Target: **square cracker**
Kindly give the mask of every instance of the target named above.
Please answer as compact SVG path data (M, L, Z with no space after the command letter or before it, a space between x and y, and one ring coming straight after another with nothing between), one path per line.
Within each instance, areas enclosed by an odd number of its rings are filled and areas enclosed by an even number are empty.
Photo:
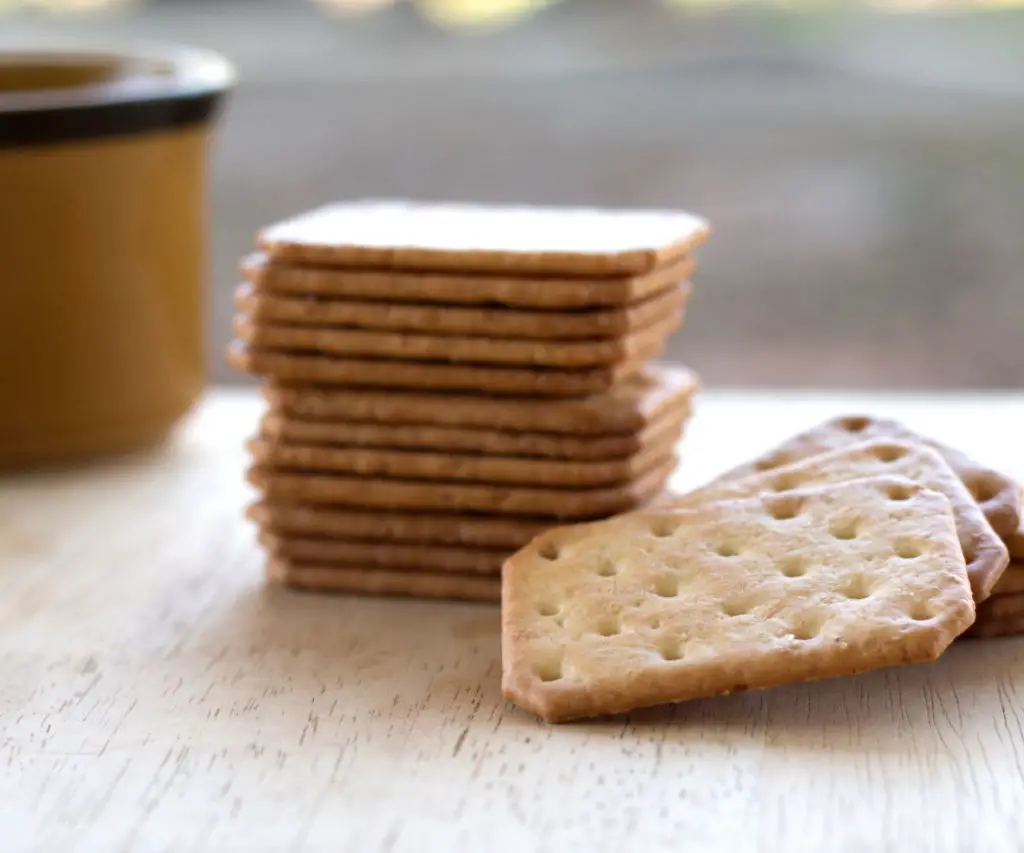
M859 443L746 477L717 481L668 502L674 508L688 508L707 502L752 496L761 493L780 493L799 486L815 486L880 475L901 476L944 494L951 503L973 593L977 602L987 598L1007 567L1009 556L1006 546L994 531L967 488L938 451L927 446L903 441L876 439Z
M539 276L482 275L413 271L333 269L328 267L300 266L269 260L264 253L254 253L243 260L240 270L259 293L369 300L390 304L406 302L438 304L444 306L460 305L503 306L508 308L570 311L583 309L620 308L651 298L690 278L698 266L693 256L686 256L643 275L593 278L575 278Z
M354 389L342 391L328 388L302 388L273 382L263 387L263 394L274 410L304 419L459 427L586 436L626 434L643 429L667 414L688 408L700 387L698 375L684 367L653 363L604 391L571 399L503 398L494 399L476 395Z
M440 362L415 362L388 360L352 359L247 348L241 341L233 341L229 348L226 361L234 370L269 377L285 384L302 383L348 387L403 388L418 390L458 391L510 396L533 395L544 397L577 397L604 392L643 369L643 361L622 363L581 369L558 369L495 365L451 364Z
M708 222L688 212L671 210L620 210L574 207L498 206L489 205L369 199L327 205L260 230L256 244L273 259L345 267L487 272L520 274L611 275L642 274L684 255L709 237Z
M264 529L284 536L288 535L390 543L427 543L497 549L518 549L552 526L552 520L526 517L386 511L369 511L326 505L262 500L248 506L246 516Z
M651 359L661 354L667 339L681 322L681 313L677 310L650 326L619 338L600 340L544 340L458 336L319 326L260 324L243 315L236 316L234 322L236 335L249 347L260 350L307 353L346 358L389 359L401 361L512 365L574 369Z
M383 568L402 570L498 576L504 561L514 549L491 549L448 546L418 543L366 542L324 537L279 535L265 530L259 534L260 544L275 558L340 567Z
M649 327L667 316L681 315L692 289L689 283L684 282L665 289L642 301L612 308L574 311L526 310L485 305L467 306L406 302L392 302L316 297L258 291L250 283L239 285L235 291L235 306L257 324L340 327L398 332L427 332L431 334L497 338L551 340L619 338Z
M859 415L835 418L790 439L773 450L718 477L716 481L734 479L790 463L814 455L871 439L888 439L925 444L940 452L977 501L997 534L1007 536L1019 528L1021 521L1021 494L1019 486L1009 477L976 463L960 451L917 434L895 420Z
M637 432L604 436L581 436L422 424L358 423L299 419L273 410L266 412L261 419L259 436L269 441L293 444L345 446L359 448L413 449L513 457L529 457L568 460L603 460L620 459L642 453L655 446L678 441L690 412L687 407L662 417Z
M418 510L437 512L475 512L480 514L544 517L570 519L594 518L634 509L647 503L661 490L674 468L675 460L671 458L632 482L599 488L551 488L520 486L500 486L471 483L436 482L302 473L284 473L256 466L246 472L249 482L261 490L268 500L348 506L367 509Z
M389 596L472 601L495 603L500 601L501 584L499 578L465 574L421 572L379 568L370 569L330 566L271 558L266 563L267 580L290 588L311 591L379 596Z
M850 675L877 668L935 659L974 619L974 606L948 500L944 496L901 478L874 478L663 513L635 513L597 523L558 528L543 534L507 562L503 572L502 609L503 695L551 722L625 712L642 707L820 678ZM851 516L860 520L864 534L851 540L840 535Z
M312 472L415 480L569 487L575 488L612 485L630 482L670 462L677 436L669 434L659 443L634 456L620 459L592 461L563 460L370 448L286 444L259 438L251 439L247 446L258 466L277 471Z

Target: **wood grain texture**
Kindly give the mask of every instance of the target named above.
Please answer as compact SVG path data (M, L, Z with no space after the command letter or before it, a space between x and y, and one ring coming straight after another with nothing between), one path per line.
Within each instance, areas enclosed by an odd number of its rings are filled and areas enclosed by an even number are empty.
M961 642L935 664L649 711L608 722L550 728L499 699L498 609L488 606L315 596L263 588L260 556L241 510L251 496L243 478L243 440L255 427L261 406L254 395L222 393L209 398L174 445L154 455L73 472L0 480L0 849L6 851L219 851L674 851L1015 851L1024 832L1024 641L1004 640ZM680 487L697 483L826 416L864 409L898 417L1015 474L1023 472L1024 397L854 398L767 395L706 395L684 447Z

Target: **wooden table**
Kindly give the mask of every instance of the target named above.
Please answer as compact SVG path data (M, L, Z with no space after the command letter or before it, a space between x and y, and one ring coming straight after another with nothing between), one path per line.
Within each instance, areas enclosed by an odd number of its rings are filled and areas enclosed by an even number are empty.
M498 610L492 606L316 596L264 588L253 532L243 520L242 440L253 428L260 404L250 392L215 392L171 446L156 455L71 473L0 480L0 851L27 851L488 851L889 851L1014 851L1024 850L1024 641L961 641L937 663L645 712L615 721L552 728L500 700ZM828 415L859 410L893 414L1012 472L1024 473L1024 397L864 397L707 394L687 439L678 486L685 487Z

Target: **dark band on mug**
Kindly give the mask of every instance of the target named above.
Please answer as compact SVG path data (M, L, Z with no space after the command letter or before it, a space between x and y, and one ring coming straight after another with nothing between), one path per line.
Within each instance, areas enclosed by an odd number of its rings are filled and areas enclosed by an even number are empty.
M224 95L223 91L205 91L200 93L188 92L136 100L97 102L4 112L0 104L0 150L152 133L203 124L213 117Z

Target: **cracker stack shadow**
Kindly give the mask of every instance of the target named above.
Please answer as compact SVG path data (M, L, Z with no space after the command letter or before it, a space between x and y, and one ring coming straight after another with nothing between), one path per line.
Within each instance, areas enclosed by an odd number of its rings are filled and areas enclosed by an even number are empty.
M690 369L658 363L668 337L682 325L695 265L693 250L709 236L706 222L685 212L493 207L383 202L332 205L266 228L257 235L256 252L241 262L245 282L236 290L236 336L227 358L236 369L263 376L267 411L249 445L254 460L247 477L262 493L248 515L260 528L270 579L290 586L325 590L498 601L504 559L552 525L602 518L642 507L660 494L676 463L675 451L691 411L699 380Z

